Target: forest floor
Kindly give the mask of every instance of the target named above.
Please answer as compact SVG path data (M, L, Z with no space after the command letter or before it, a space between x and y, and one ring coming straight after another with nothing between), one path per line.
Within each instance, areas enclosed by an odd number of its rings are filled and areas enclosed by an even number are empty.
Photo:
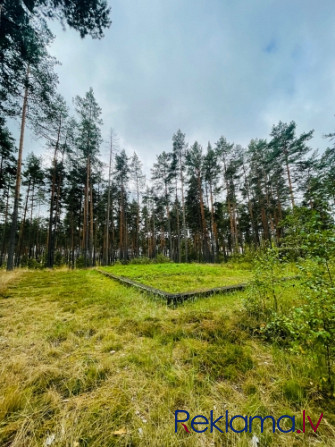
M335 446L335 406L319 392L317 371L307 356L295 354L252 336L243 323L242 303L246 292L201 298L174 308L168 307L161 301L103 276L94 270L74 270L59 269L38 271L18 270L13 273L0 272L0 445L9 447L52 446L76 447L139 446L157 447L174 446L196 447L227 446L250 447L254 433L259 439L258 447ZM305 434L272 432L272 424L265 422L264 434L255 420L253 433L192 432L188 421L189 434L178 423L178 432L174 433L174 413L177 409L189 411L190 419L199 414L209 417L212 409L216 418L229 411L229 415L272 415L277 419L282 415L296 416L297 428L301 428L303 409L315 425L323 412L323 418L315 435L307 421ZM176 266L113 266L113 273L142 280L155 287L175 291L182 290L182 281L177 284L175 279L182 269L187 278L183 280L188 290L199 287L198 277L206 273L202 269L207 267L211 279L205 280L201 287L223 285L211 281L219 280L217 271L228 273L238 282L245 281L249 269L236 266L227 272L222 266ZM148 267L157 273L170 268L173 281L168 284L164 275L151 281ZM286 304L292 298L287 291Z

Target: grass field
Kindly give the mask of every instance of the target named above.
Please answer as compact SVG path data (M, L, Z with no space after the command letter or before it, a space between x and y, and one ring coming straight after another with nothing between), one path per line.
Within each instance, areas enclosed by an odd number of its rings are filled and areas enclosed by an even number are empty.
M317 385L318 373L305 357L285 351L251 336L243 324L242 301L245 294L218 295L189 302L175 309L169 308L159 301L117 283L92 270L19 271L12 273L0 272L0 445L9 447L52 446L76 447L139 446L159 447L170 446L233 446L244 447L251 446L251 434L188 433L181 428L174 434L174 413L176 409L187 409L192 417L199 413L208 416L213 409L217 418L228 409L230 414L273 415L277 418L282 414L297 415L297 424L301 425L301 414L304 409L314 422L324 413L317 435L308 427L305 434L271 432L268 427L261 435L257 426L254 430L260 441L258 447L335 446L335 428L334 403L322 397ZM145 276L146 266L113 267L113 272L131 277L166 290L171 290L171 278L175 281L182 270L184 278L173 291L202 287L199 278L205 266L171 266L171 277L161 274L158 266L149 266L156 277ZM203 287L223 285L213 281L231 276L238 282L244 281L249 273L239 268L228 270L220 266L210 266Z
M134 280L150 286L155 287L164 291L174 293L182 292L199 291L217 287L231 285L246 282L251 278L251 271L249 265L242 265L227 264L223 265L213 264L169 264L133 265L116 265L109 267L103 267L103 269L116 275L125 276Z

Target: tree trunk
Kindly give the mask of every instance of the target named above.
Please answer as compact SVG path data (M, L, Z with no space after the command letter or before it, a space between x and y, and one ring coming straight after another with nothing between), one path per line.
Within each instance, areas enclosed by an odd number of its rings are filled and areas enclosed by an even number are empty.
M53 161L52 186L51 187L50 207L49 214L48 232L47 241L47 267L52 268L54 260L54 248L53 225L54 200L56 186L57 157L58 150L60 137L61 127L61 120L58 128L57 139L55 146Z
M213 191L212 184L210 181L209 185L210 191L210 197L211 217L211 229L212 243L212 247L213 261L216 262L217 258L216 231L215 227L214 214Z
M24 213L20 228L18 245L17 256L16 265L18 268L20 264L20 260L22 252L23 241L24 229L26 218L28 206L30 191L31 181L29 181L27 192L26 200L25 204Z
M92 180L90 183L90 239L89 243L90 261L90 265L95 265L94 253L95 249L94 242L94 220L93 199L93 189Z
M180 177L181 185L182 205L182 218L183 232L183 236L185 248L185 262L188 262L188 248L187 239L186 220L185 206L184 193L184 182L183 171L181 163L181 158L180 161Z
M90 166L90 162L89 157L87 157L86 166L86 182L85 186L84 209L84 213L83 236L83 246L85 263L85 267L89 266L90 264L89 249L89 194Z
M4 218L4 227L3 225L4 231L3 229L2 247L0 257L0 267L2 266L5 255L6 243L7 237L6 239L7 233L8 216L9 204L10 186L8 183L7 194L6 205L5 209Z
M104 263L106 265L108 265L110 260L109 239L109 234L110 216L111 194L110 187L111 189L111 170L112 160L113 142L112 137L111 135L110 152L109 164L108 179L108 188L106 218L105 242Z
M227 194L227 206L229 217L230 224L231 238L231 251L235 251L236 247L236 241L235 228L233 214L233 209L230 196L231 191L227 176L226 162L224 158L223 162L224 168L224 175Z
M181 263L181 247L180 228L179 207L178 206L178 192L177 177L176 179L176 195L175 199L176 215L177 231L178 247L178 263Z
M198 172L197 176L199 195L200 201L201 223L202 221L202 232L203 252L204 260L206 261L210 260L208 259L209 249L208 244L207 229L205 217L204 207L203 196L202 187L201 183L200 172Z
M169 258L172 259L174 258L173 248L172 243L171 224L170 213L169 206L168 195L167 182L165 182L165 194L166 204L167 220L168 228L169 248Z
M74 219L73 212L71 212L71 248L71 268L74 269L75 262L75 258L74 251L75 251L74 244Z
M17 167L16 182L14 200L14 207L13 211L11 227L9 241L9 245L7 265L7 270L13 270L14 266L14 259L15 243L17 227L18 213L20 196L21 176L22 160L24 137L25 125L27 108L28 100L28 84L30 69L29 64L27 68L26 79L26 85L24 95L22 111L20 137Z
M295 206L295 204L292 182L291 177L290 170L289 166L287 153L286 149L284 149L285 157L285 161L287 173L288 180L290 193L292 208L293 210Z

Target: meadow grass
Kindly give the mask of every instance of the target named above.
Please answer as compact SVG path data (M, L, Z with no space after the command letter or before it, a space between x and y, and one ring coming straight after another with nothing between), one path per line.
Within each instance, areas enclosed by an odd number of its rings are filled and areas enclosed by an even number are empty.
M231 446L246 447L251 445L251 434L187 433L181 428L174 434L174 410L187 409L192 417L199 413L209 416L211 409L219 417L227 408L230 414L272 414L277 418L283 414L296 415L299 419L304 408L315 422L322 411L324 415L317 434L308 429L306 435L273 433L267 429L262 435L254 428L260 442L259 446L333 446L335 441L334 405L319 393L317 372L306 356L291 353L253 337L243 323L241 304L244 296L242 292L197 299L174 309L168 307L161 301L119 284L93 270L46 270L42 271L18 271L9 274L2 272L0 278L4 284L0 301L0 445L14 447L47 446L57 447L158 446Z
M228 264L183 264L166 263L162 264L136 265L122 265L118 264L102 268L105 270L116 275L124 276L147 285L172 293L196 291L200 291L217 287L237 284L247 282L251 277L251 270L248 264L241 265L232 263Z

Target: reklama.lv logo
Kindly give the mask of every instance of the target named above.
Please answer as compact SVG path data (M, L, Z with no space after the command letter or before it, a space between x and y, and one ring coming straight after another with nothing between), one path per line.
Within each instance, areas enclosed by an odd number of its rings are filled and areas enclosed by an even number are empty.
M230 430L235 433L252 432L256 422L260 422L261 434L264 430L264 423L267 422L267 424L272 423L272 432L275 433L277 427L279 432L284 433L296 432L297 433L305 433L306 429L306 418L314 432L316 433L324 414L322 412L316 424L313 423L310 416L306 415L306 411L303 410L302 429L296 429L296 416L282 415L276 420L273 416L269 415L263 417L259 415L253 416L248 416L236 415L230 418L228 410L225 413L225 417L222 415L215 419L213 410L211 410L209 419L206 416L200 414L193 417L190 422L190 429L197 433L204 433L209 429L211 434L215 429L221 433L226 433ZM184 410L175 410L175 433L177 433L178 423L181 424L186 432L190 433L189 428L185 423L189 421L190 415L188 411ZM284 429L282 425L285 419L292 422L288 429ZM243 426L244 427L237 429L234 425L235 420L237 424L238 419ZM215 424L225 422L224 426L219 427L219 426ZM194 427L196 426L207 426L201 429ZM180 419L181 414L183 414L183 418Z

